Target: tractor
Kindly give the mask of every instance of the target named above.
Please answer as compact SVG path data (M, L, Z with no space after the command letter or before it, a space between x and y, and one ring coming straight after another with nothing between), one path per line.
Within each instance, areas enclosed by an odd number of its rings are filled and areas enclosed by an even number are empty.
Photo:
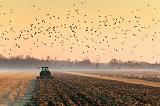
M51 77L51 72L50 72L48 67L42 67L40 74L40 76L36 78L39 79L53 79L52 75Z

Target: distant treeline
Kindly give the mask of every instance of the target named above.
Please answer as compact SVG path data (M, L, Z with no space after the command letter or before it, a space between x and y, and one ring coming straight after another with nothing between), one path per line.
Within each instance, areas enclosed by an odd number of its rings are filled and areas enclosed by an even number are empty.
M7 58L2 55L0 55L0 68L15 69L37 69L43 66L47 66L54 69L129 69L133 68L140 69L158 69L160 68L160 64L157 63L153 64L145 62L130 61L124 62L120 60L114 59L107 63L96 63L92 62L88 59L85 59L81 61L60 60L56 60L50 59L50 58L48 55L46 59L39 59L32 57L28 55L24 57L22 56L18 56Z
M50 59L50 58L48 55L46 59L39 59L32 57L28 55L24 57L22 56L18 56L7 58L1 55L0 56L0 68L6 68L13 69L11 68L18 69L35 69L39 68L43 66L47 66L51 68L57 69L61 69L76 68L74 69L78 68L82 69L83 68L95 68L96 66L96 64L91 62L89 61L91 60L85 59L82 61L78 61L62 60L54 60Z
M114 59L113 59L107 64L111 67L125 69L123 68L127 69L131 69L133 68L140 69L160 69L160 63L156 63L158 62L154 63L142 62L132 61L128 61L124 62L120 60Z

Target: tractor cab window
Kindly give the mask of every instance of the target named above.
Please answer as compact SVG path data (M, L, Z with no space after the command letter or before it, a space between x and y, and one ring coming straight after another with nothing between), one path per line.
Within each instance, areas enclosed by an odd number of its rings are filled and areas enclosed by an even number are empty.
M48 71L48 67L42 67L42 71L45 71L43 72Z

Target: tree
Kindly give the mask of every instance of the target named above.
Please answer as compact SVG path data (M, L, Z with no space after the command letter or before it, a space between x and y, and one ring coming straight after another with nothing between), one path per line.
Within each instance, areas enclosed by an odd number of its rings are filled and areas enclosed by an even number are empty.
M46 59L47 60L49 61L51 59L50 56L47 56Z

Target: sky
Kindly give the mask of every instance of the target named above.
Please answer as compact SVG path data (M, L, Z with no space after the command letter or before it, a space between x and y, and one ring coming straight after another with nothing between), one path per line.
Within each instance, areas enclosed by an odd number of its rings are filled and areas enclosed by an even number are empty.
M95 63L99 58L99 61L105 63L109 61L113 58L119 59L125 61L133 60L134 61L144 61L153 63L156 62L160 62L160 44L159 40L160 36L160 1L158 0L0 0L0 54L9 57L21 55L25 56L28 55L32 56L36 58L44 59L48 56L53 59L62 60L78 60L89 59Z

